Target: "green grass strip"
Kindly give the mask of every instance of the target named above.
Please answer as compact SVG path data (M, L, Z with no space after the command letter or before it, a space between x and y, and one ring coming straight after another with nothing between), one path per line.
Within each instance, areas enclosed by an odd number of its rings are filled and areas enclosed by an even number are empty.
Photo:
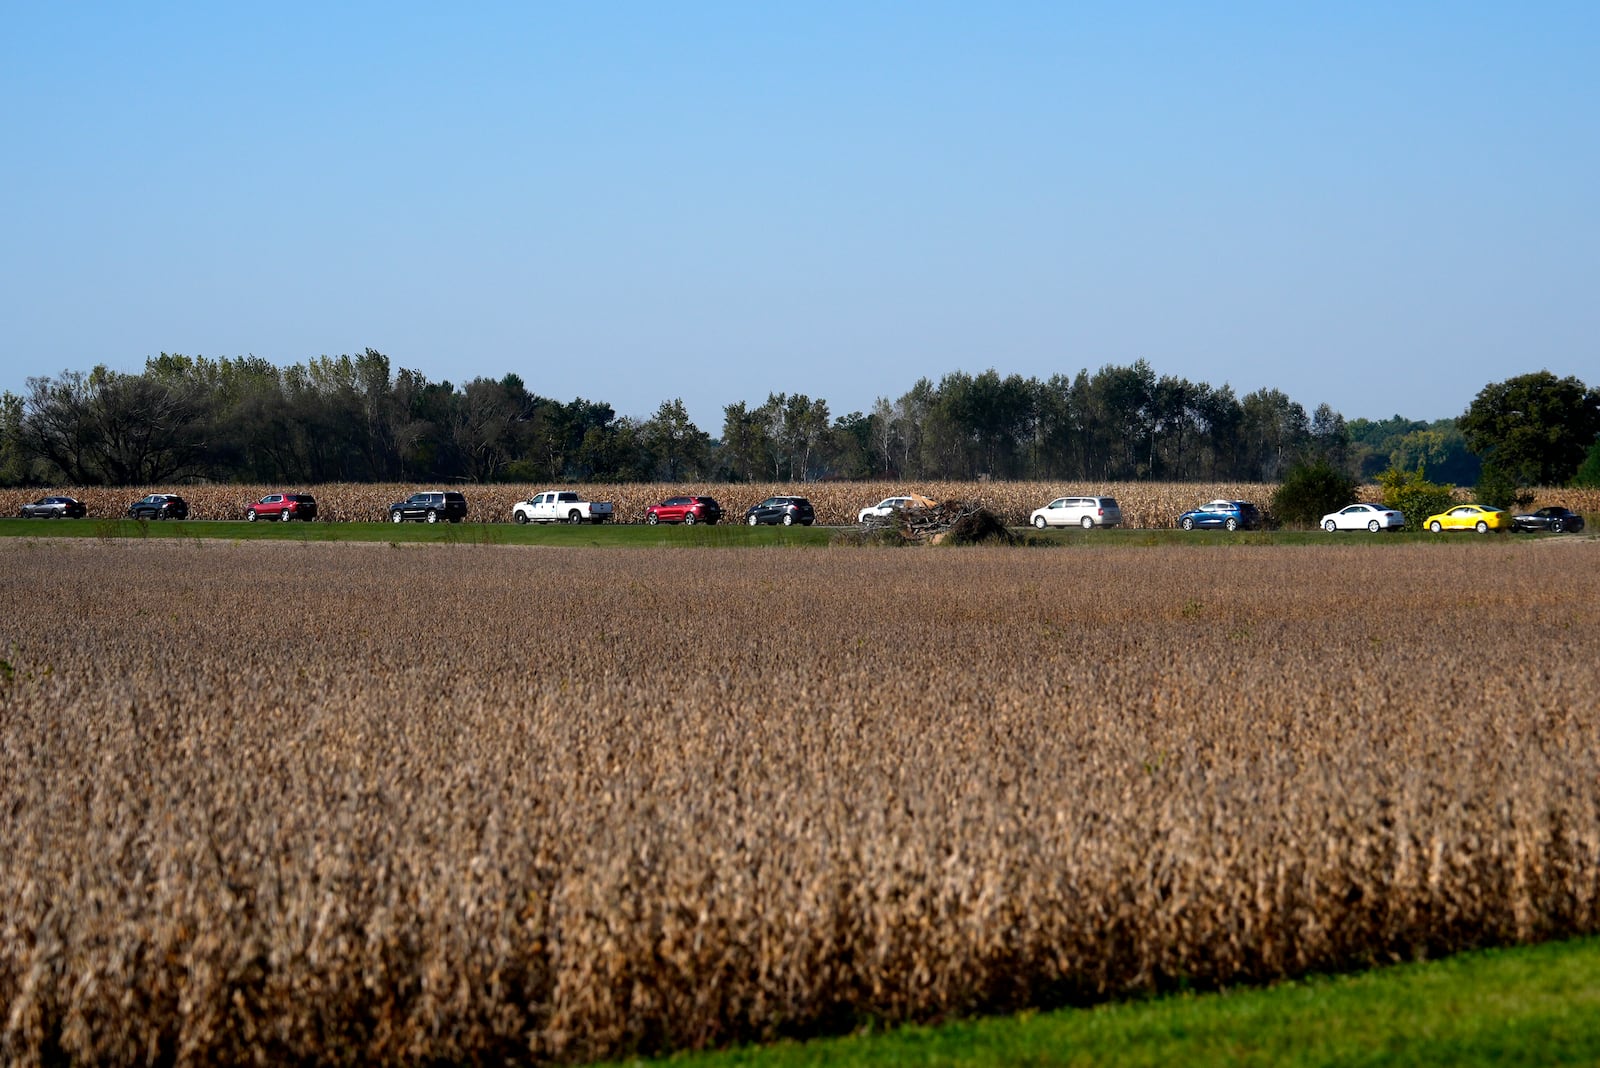
M1271 987L1201 995L1187 994L1142 1001L897 1030L803 1043L787 1042L714 1054L684 1055L655 1062L697 1068L788 1068L805 1065L1032 1066L1143 1066L1200 1065L1347 1066L1595 1065L1600 1062L1600 939L1591 938L1513 949L1470 953L1435 962L1398 966L1345 976L1312 978Z

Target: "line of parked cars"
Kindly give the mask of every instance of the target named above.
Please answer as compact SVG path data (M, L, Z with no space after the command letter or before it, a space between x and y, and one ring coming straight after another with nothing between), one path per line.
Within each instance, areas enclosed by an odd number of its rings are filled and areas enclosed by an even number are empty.
M1583 516L1561 506L1549 506L1521 515L1469 502L1428 517L1421 526L1434 533L1456 530L1577 533L1586 527ZM616 516L613 503L586 501L575 491L548 490L513 505L511 519L517 523L601 523ZM1102 496L1063 496L1030 513L1029 523L1040 530L1052 527L1111 528L1122 524L1122 512L1115 498ZM422 491L388 506L390 522L460 523L469 513L468 502L460 491ZM1182 513L1176 520L1180 529L1256 530L1264 524L1261 510L1249 501L1217 499ZM1379 504L1360 501L1322 517L1318 526L1330 533L1346 530L1399 531L1406 523L1402 513ZM670 497L645 510L645 523L717 524L725 517L719 502L708 495ZM749 507L743 516L747 525L811 525L816 522L813 504L803 496L777 495ZM317 502L312 494L275 492L246 506L247 521L311 521L318 517ZM178 494L152 493L128 505L129 518L152 520L186 520L190 507ZM88 514L85 503L71 496L51 495L19 507L20 518L83 518ZM936 502L918 494L888 497L858 511L858 524L889 517L902 510L933 506Z
M724 518L724 512L716 499L708 496L684 496L668 498L646 510L645 519L646 524L677 523L692 525L700 523L714 524ZM770 497L746 509L743 521L748 525L813 525L815 521L815 508L805 496L779 495Z

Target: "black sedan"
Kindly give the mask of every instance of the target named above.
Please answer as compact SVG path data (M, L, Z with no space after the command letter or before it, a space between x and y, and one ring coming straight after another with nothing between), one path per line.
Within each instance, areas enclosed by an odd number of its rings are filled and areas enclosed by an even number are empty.
M81 518L86 516L86 504L70 496L48 496L31 503L22 505L19 511L19 518Z
M1513 516L1513 530L1518 531L1546 531L1554 533L1583 531L1585 525L1584 518L1580 515L1560 506L1542 508L1530 513Z
M135 519L169 519L182 520L187 518L188 506L185 500L177 495L156 493L134 502L129 506L128 515Z
M788 526L796 524L811 525L815 520L813 504L806 498L794 496L774 496L747 509L745 520L748 525L777 524Z

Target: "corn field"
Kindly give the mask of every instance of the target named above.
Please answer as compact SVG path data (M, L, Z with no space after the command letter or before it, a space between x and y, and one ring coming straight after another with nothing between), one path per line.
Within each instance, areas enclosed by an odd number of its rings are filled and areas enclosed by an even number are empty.
M1075 1003L1175 987L1246 983L1600 930L1600 574L1589 539L1287 546L757 550L25 540L0 545L0 1059L7 1063L557 1062L842 1031L851 1026Z
M1216 498L1252 500L1265 509L1277 486L1258 483L1172 483L1130 482L1081 485L1039 482L833 482L750 484L711 483L591 485L575 487L593 499L614 502L617 523L642 523L647 508L669 497L690 494L716 497L730 521L737 521L748 507L776 494L805 495L814 503L818 524L836 526L854 523L860 509L889 497L916 491L937 500L976 501L1013 526L1023 526L1033 510L1062 495L1106 495L1118 498L1126 525L1145 528L1173 528L1181 512ZM430 485L341 483L310 486L176 485L120 488L63 487L48 491L14 489L0 490L0 516L15 516L22 504L49 493L66 493L85 501L93 518L122 518L131 502L152 492L178 492L190 504L190 518L200 520L244 520L247 506L270 492L312 492L318 500L320 519L331 521L386 521L388 505ZM513 504L549 487L541 485L484 484L459 487L469 500L469 522L509 521ZM1600 489L1536 488L1533 507L1561 504L1581 513L1600 516ZM1363 500L1379 500L1381 493L1375 485L1360 489ZM1463 502L1472 499L1469 489L1456 494Z

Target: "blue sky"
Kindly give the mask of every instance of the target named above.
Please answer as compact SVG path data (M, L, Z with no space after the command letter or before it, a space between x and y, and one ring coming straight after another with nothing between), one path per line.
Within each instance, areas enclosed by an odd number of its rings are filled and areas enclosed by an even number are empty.
M0 10L0 184L7 218L0 244L0 388L21 392L28 376L104 365L136 372L156 352L261 356L280 364L372 347L438 381L517 372L539 394L606 400L628 416L681 396L701 428L718 433L724 404L786 390L824 397L839 415L955 369L1046 376L1146 358L1158 372L1331 404L1347 416L1456 416L1484 384L1539 368L1600 380L1600 5L1595 4L687 3L9 4Z

